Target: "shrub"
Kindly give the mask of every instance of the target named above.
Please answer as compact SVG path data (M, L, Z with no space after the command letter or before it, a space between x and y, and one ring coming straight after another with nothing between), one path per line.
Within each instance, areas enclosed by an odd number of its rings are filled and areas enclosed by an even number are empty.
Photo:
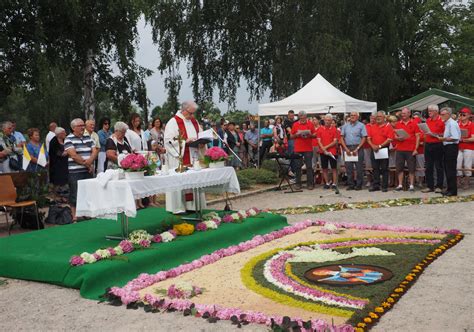
M237 175L239 181L240 187L241 190L252 188L250 187L256 183L253 179L248 178L245 174L241 174L241 172L238 172Z
M252 169L247 169L239 171L238 174L242 177L244 177L254 182L254 183L263 184L272 184L277 183L278 179L277 175L273 172L266 169L256 169L250 168Z
M266 159L268 160L264 160L261 166L262 169L268 170L274 172L276 175L278 171L278 166L276 160L274 159L270 159L272 160Z

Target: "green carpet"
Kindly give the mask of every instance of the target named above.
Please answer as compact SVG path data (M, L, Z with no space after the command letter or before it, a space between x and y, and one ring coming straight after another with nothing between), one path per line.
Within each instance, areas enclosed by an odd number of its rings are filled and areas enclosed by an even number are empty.
M98 249L116 245L118 241L107 241L104 235L117 235L119 231L119 223L109 220L92 220L75 224L54 227L12 236L0 239L0 276L12 278L45 282L78 289L83 297L96 300L109 286L121 286L141 273L154 273L172 268L222 248L245 241L259 234L264 234L281 228L287 225L286 218L278 215L263 213L256 217L247 219L241 224L223 224L216 230L195 233L189 236L182 236L169 243L153 244L150 249L137 250L114 259L105 260L97 263L75 267L69 265L69 258L85 251L92 252ZM149 208L139 211L136 219L130 219L130 230L144 229L155 235L158 225L169 215L163 208Z

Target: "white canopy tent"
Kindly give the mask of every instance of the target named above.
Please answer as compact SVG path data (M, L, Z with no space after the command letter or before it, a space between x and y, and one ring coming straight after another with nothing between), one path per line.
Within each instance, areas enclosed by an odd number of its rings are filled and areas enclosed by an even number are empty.
M287 114L288 110L294 110L296 114L300 111L305 111L310 114L339 113L359 112L360 113L374 113L377 109L377 103L364 101L353 98L342 92L329 83L322 75L318 74L313 79L298 91L286 98L275 102L263 104L259 104L258 109L258 116L271 116Z

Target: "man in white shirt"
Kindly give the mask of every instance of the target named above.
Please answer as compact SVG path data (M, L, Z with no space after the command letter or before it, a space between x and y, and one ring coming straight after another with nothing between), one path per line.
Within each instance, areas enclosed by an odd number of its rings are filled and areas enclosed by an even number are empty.
M195 147L190 147L189 144L196 140L200 131L202 130L194 116L198 106L194 101L186 101L181 105L181 110L177 112L175 116L169 120L166 126L164 134L164 145L166 149L166 155L165 164L167 164L170 170L179 166L179 142L177 138L180 133L184 137L185 143L184 147L181 152L184 165L191 165L194 161L199 159L204 154L205 146ZM182 191L166 192L166 210L173 213L182 213L188 210L195 210L193 198L191 194ZM200 200L205 208L204 194Z
M48 127L49 129L49 131L47 135L45 140L46 144L46 148L48 152L49 150L50 141L56 136L55 131L57 127L57 123L53 122L51 122Z
M440 115L445 124L445 128L443 136L438 139L443 143L444 162L447 186L447 190L441 193L444 196L457 196L457 159L459 147L459 142L461 138L461 131L457 122L451 118L452 108L446 107L440 110Z

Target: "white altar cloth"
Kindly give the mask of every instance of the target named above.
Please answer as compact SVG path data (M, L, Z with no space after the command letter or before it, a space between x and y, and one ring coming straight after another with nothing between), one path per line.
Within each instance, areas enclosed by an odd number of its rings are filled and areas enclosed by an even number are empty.
M76 213L77 217L86 217L112 219L116 220L119 213L124 213L129 217L135 217L136 213L135 200L157 194L161 194L170 191L174 191L199 188L213 187L213 192L219 185L219 191L224 192L240 193L240 187L235 170L231 167L226 167L222 168L209 168L198 171L188 171L184 173L171 173L168 175L163 175L147 176L142 179L128 180L110 180L104 188L97 179L88 179L78 181L78 187Z

